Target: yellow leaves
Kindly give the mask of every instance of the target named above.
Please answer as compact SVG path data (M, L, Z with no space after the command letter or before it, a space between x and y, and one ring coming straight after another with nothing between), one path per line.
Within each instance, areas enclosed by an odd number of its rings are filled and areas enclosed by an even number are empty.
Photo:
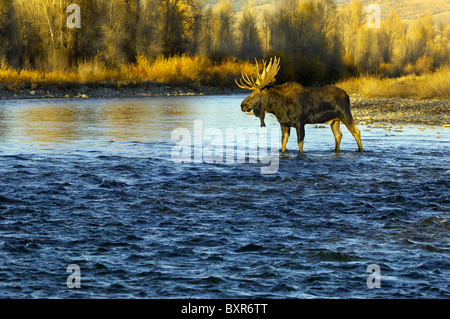
M76 82L79 78L75 72L63 72L61 71L45 72L33 70L18 70L10 68L2 68L0 71L0 83L4 83L11 84L13 87L18 88L22 87L24 85L29 85L32 87L36 87L38 83L52 83L57 84L61 83Z
M242 72L254 76L254 65L248 62L241 62L230 59L218 64L213 63L210 59L196 56L195 57L183 55L166 58L163 56L153 59L140 55L136 57L136 62L127 64L123 63L117 68L107 68L99 54L96 58L80 63L78 67L71 71L56 71L48 72L24 70L19 71L8 66L0 68L0 83L11 84L15 89L28 85L35 87L40 83L52 83L56 84L69 83L114 83L119 86L130 83L155 82L171 84L189 84L230 85L234 85L234 79L240 77Z

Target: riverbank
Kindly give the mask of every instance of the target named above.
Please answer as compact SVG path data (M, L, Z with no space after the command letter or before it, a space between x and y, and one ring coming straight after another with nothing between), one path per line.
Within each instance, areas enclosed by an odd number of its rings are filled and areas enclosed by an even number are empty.
M450 123L450 99L424 99L402 98L367 98L362 95L350 94L352 113L356 122L369 124L374 122L397 123L425 124L436 125L445 125Z
M244 91L237 87L228 88L209 86L198 86L190 85L180 86L149 82L148 83L130 84L122 85L106 83L79 84L55 85L43 86L37 89L26 88L10 90L0 85L0 100L25 99L69 98L114 98L137 97L165 96L188 95L211 95L240 93Z
M0 88L0 100L70 98L115 98L138 97L165 96L202 95L221 95L249 93L238 88L227 88L207 86L198 87L194 86L172 86L155 83L121 86L104 84L100 85L71 84L65 87L57 86L51 86L45 89L33 89L9 90L5 88ZM387 98L369 98L356 94L350 94L352 111L356 122L361 123L383 122L390 123L408 123L421 124L444 125L450 123L450 99Z

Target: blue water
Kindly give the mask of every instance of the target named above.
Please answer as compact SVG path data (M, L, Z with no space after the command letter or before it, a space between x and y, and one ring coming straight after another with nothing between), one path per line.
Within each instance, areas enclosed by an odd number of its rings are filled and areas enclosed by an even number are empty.
M262 162L249 163L253 156L248 152L245 162L207 162L174 163L171 153L179 141L171 138L175 129L183 128L194 136L196 119L202 123L201 133L213 127L220 133L232 128L259 128L259 119L242 113L239 106L244 95L218 96L74 100L0 101L0 298L450 298L449 240L450 128L423 126L382 123L382 127L359 125L366 153L358 154L356 142L344 126L340 154L333 153L334 139L329 127L306 126L305 155L297 155L295 132L291 134L287 154L277 155L278 169L271 175L261 175ZM74 263L80 267L80 288L69 289L67 267ZM379 266L380 288L369 288L367 267L374 264ZM273 116L266 116L267 129L278 129L278 124ZM224 151L230 142L223 140Z

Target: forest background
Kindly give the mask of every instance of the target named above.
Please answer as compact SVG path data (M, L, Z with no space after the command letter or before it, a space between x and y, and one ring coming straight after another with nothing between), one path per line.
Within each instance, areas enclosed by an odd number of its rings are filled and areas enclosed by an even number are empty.
M281 57L281 69L276 82L296 81L308 86L336 83L351 92L389 96L414 96L424 98L450 98L450 49L449 2L436 0L410 1L408 6L405 1L319 0L234 1L164 0L0 0L0 85L11 90L34 88L44 84L63 85L70 83L114 83L118 86L152 82L200 87L205 86L231 87L242 72L254 76L254 59L267 59L275 55ZM75 3L81 8L79 28L69 28L67 7ZM368 22L374 12L366 10L370 4L378 4L381 9L381 24L377 27ZM411 11L411 5L416 7L416 11Z

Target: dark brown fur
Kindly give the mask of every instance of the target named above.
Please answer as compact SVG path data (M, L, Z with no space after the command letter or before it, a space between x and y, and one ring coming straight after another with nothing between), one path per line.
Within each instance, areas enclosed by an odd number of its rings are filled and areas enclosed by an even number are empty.
M354 123L350 108L350 100L348 94L344 91L334 86L330 86L321 88L305 88L298 83L290 82L270 88L261 90L256 90L242 102L241 107L242 111L247 112L253 110L254 115L260 118L261 122L261 126L265 126L264 119L266 113L274 114L280 124L283 136L282 143L282 150L284 153L291 126L296 128L299 148L301 153L303 150L303 143L305 132L304 128L305 124L322 123L330 123L331 127L336 140L336 146L335 150L339 151L340 142L342 135L339 126L341 120L353 135L358 143L359 151L363 151L359 132Z

